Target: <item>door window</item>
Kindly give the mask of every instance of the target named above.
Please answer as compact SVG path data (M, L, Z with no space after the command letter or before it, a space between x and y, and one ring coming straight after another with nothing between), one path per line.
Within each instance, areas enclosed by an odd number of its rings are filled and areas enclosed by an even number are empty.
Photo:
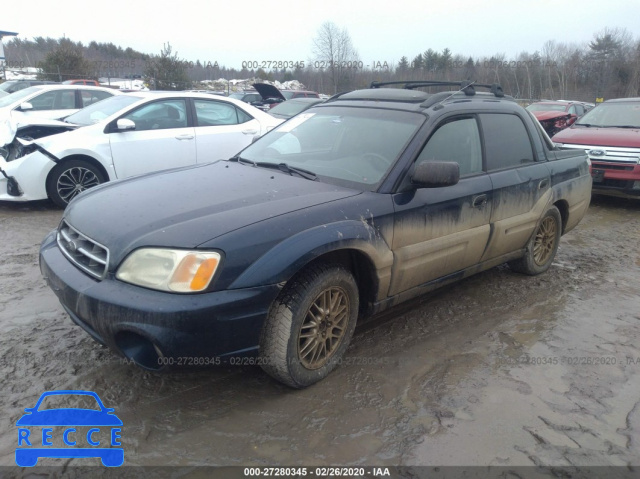
M461 118L448 121L438 128L428 141L418 158L416 164L426 161L434 161L455 162L459 164L461 176L474 174L482 172L482 152L479 132L476 120L472 118Z
M112 96L110 93L98 90L80 90L81 100L82 104L82 108Z
M75 109L75 90L60 90L56 91L48 91L29 100L33 107L33 111L68 109Z
M136 131L140 131L160 129L170 129L187 127L186 102L180 99L174 99L170 100L158 101L143 106L121 118L130 119L136 124Z

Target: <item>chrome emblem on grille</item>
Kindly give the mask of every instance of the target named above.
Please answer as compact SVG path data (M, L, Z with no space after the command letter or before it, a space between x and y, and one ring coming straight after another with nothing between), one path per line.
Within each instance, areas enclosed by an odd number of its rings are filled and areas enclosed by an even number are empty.
M71 253L75 253L77 250L77 246L75 242L74 241L70 241L67 243L67 247L68 249Z
M594 156L599 156L597 157L604 156L605 156L607 152L605 151L607 150L597 149L593 149L588 151L589 155Z

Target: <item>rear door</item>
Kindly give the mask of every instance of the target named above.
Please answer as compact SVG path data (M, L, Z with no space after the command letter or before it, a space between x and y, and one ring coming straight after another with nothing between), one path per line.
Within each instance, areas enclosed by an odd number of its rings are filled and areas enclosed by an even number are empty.
M550 173L544 161L539 161L532 147L532 140L522 118L516 114L500 113L483 113L479 115L483 134L487 168L493 189L493 202L491 213L492 237L482 260L488 260L515 251L524 247L532 234L540 218L546 210L551 200Z
M136 129L131 131L112 131L109 136L113 162L117 177L122 178L154 171L196 164L196 148L194 127L189 126L187 103L187 98L174 98L159 100L145 104L128 113L120 118L132 120L136 124Z
M478 123L475 115L449 117L441 122L426 143L416 161L416 165L425 161L453 161L459 164L461 177L458 184L446 187L413 189L395 194L393 198L395 211L394 230L392 245L394 257L390 295L394 295L446 275L462 270L479 262L486 247L490 231L490 217L492 205L492 185L488 175L483 171L482 150Z
M193 103L197 153L196 154L197 162L202 163L214 161L221 159L228 159L250 144L253 138L260 134L260 123L241 109L230 103L222 101L194 98Z

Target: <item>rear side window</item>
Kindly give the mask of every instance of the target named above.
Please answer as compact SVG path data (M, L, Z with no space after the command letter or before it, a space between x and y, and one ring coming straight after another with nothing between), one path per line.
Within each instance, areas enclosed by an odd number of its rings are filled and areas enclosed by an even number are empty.
M479 173L482 171L482 154L480 138L477 123L474 118L461 118L448 121L439 127L429 139L417 160L416 164L428 161L458 162L461 176Z
M522 121L517 115L507 114L479 114L484 137L487 166L489 171L503 169L517 166L534 161L532 146L526 129Z
M98 90L80 90L80 92L82 103L82 108L83 108L97 102L112 96L110 93Z
M208 126L231 125L244 123L252 119L247 114L238 109L233 105L216 101L194 99L195 112L198 126Z

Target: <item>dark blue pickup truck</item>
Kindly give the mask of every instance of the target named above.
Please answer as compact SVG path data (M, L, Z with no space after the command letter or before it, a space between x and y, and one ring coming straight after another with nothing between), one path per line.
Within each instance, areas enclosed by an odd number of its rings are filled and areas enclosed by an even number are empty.
M273 377L295 388L305 387L325 377L338 364L351 339L357 320L443 285L506 262L516 271L532 275L547 271L554 259L561 235L578 225L589 205L591 193L590 163L584 151L558 151L533 117L503 93L498 85L457 84L455 91L426 93L416 88L446 85L441 82L408 82L401 88L373 88L341 94L288 120L231 159L138 177L95 187L70 203L58 228L45 238L41 248L41 271L73 320L98 341L147 369L159 369L168 364L217 364L231 358L252 356ZM490 92L475 92L485 86Z

